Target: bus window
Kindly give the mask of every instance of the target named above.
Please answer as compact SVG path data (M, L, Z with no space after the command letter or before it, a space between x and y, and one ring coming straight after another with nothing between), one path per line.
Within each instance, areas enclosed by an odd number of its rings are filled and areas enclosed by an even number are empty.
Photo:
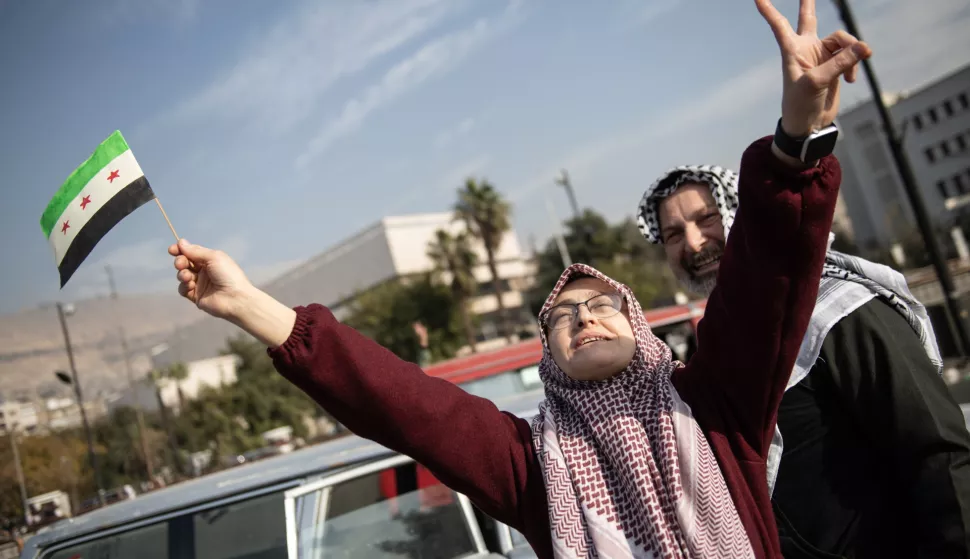
M543 386L538 373L538 365L524 368L520 370L507 371L458 384L464 389L471 394L495 401L504 397L529 391Z
M539 376L539 366L537 365L524 368L519 371L520 379L526 391L527 390L531 390L542 387L542 382Z
M517 371L508 371L498 374L492 375L461 383L459 385L468 392L473 395L482 397L493 401L511 395L523 392L525 388Z
M141 559L169 559L169 550L168 523L160 523L119 533L59 550L50 555L46 555L44 559L86 559L90 558L107 559L123 559L133 557Z

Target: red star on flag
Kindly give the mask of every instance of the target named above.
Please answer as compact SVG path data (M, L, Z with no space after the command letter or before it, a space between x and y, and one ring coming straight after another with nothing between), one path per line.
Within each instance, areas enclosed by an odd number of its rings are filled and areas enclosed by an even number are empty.
M69 225L69 221L70 220L66 221L62 224L61 232L66 235L66 233L70 226Z
M82 198L81 207L82 210L86 209L86 204L87 206L90 202L91 204L90 195L87 195Z
M113 170L107 178L108 181L112 183L114 179L119 178L119 171L117 170Z

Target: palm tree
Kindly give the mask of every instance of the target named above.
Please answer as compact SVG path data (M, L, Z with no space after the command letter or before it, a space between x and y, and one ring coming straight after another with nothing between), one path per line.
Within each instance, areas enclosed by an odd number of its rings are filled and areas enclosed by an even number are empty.
M501 281L497 271L496 254L505 233L511 229L511 207L486 179L476 180L470 176L458 193L459 200L455 207L455 218L464 222L469 230L482 244L486 252L487 264L491 275L493 288L502 322L503 335L511 342L512 324L504 305Z
M470 300L475 293L477 284L474 277L474 268L477 264L477 256L470 246L468 234L463 232L453 236L446 231L440 229L436 231L434 240L429 243L427 254L434 264L437 271L447 272L451 275L450 287L459 307L467 342L473 352L476 352L476 337L469 310Z

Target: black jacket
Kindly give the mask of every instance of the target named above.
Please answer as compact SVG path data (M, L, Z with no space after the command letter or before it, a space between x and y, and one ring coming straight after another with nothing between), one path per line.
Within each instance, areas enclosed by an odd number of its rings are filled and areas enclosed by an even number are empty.
M823 342L821 353L810 374L785 394L778 414L784 449L773 497L785 558L970 558L970 438L964 417L906 320L880 299L874 299L836 324Z

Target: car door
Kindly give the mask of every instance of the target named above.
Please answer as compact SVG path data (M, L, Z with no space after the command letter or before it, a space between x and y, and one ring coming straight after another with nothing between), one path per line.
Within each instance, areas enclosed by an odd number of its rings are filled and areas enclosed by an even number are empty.
M487 556L488 552L469 500L428 477L408 456L393 455L383 459L309 481L285 493L284 508L289 559L349 559L376 558L446 559Z

